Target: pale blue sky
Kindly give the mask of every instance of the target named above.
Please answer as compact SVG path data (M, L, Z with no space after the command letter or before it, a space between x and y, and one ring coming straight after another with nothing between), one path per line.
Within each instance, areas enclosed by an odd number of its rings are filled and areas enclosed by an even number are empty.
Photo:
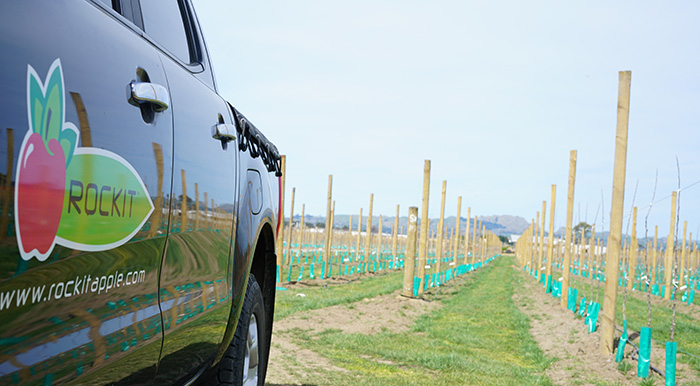
M671 199L660 200L677 188L676 155L680 162L682 187L700 181L700 43L700 1L613 1L449 1L363 0L348 2L314 0L236 1L193 0L213 58L221 93L264 132L287 157L287 198L296 186L296 214L305 202L307 214L325 215L328 174L334 174L333 196L338 214L358 214L361 206L367 215L370 193L375 193L374 215L394 216L396 203L405 217L409 206L421 206L423 160L432 160L430 217L439 217L441 180L447 180L447 216L456 214L457 196L463 196L462 217L470 205L472 215L514 214L530 220L550 196L550 184L558 184L555 227L564 226L569 150L578 149L575 219L594 221L603 196L608 230L612 182L618 77L618 70L632 70L632 82L625 212L629 213L636 182L640 181L635 202L640 207L638 233L644 234L643 219L651 200L656 169L659 174L656 202L649 217L650 235L657 224L663 234L669 230ZM700 183L681 192L681 225L686 219L695 237L700 229ZM601 213L597 215L597 229L602 228Z

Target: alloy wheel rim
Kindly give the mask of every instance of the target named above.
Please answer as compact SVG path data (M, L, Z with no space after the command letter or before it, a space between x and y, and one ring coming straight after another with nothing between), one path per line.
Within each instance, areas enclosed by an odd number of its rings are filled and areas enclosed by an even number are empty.
M259 347L258 342L258 331L257 320L254 314L251 313L248 329L244 361L243 376L243 386L253 386L257 385L258 381Z

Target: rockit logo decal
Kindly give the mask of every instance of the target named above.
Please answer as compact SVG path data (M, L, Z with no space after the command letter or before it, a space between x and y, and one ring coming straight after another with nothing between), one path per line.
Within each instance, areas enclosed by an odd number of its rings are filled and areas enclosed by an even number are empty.
M28 64L27 81L27 106L29 129L22 142L16 171L15 192L15 226L20 253L24 261L35 257L40 261L46 260L56 244L84 251L97 251L110 249L125 243L134 236L146 221L155 208L139 175L129 163L117 154L98 148L78 147L79 131L73 123L65 122L65 93L63 76L60 59L56 59L49 68L45 84L33 67Z

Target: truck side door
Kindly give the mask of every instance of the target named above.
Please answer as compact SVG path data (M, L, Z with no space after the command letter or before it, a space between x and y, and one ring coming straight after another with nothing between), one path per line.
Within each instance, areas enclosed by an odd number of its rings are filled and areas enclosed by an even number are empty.
M191 378L201 367L212 361L220 349L231 314L231 251L237 177L235 171L237 152L236 143L225 134L236 134L228 106L215 91L213 77L202 37L188 1L140 0L145 34L157 45L166 75L171 98L174 124L174 167L172 199L173 208L166 251L161 271L159 299L163 313L164 341L155 384L171 384ZM218 129L220 136L211 132Z
M26 0L0 4L0 69L0 128L0 172L4 174L0 211L0 384L57 384L78 381L87 384L121 383L132 384L152 382L162 341L162 327L158 296L158 280L169 222L169 199L171 192L173 119L167 96L167 79L156 49L140 35L140 19L133 17L132 1L79 1L61 2Z

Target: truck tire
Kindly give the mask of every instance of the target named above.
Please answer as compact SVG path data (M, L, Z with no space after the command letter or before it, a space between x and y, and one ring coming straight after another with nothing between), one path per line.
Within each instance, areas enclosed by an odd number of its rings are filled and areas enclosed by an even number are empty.
M249 278L238 324L232 341L213 375L210 384L233 386L264 386L264 377L267 360L266 356L268 352L267 347L268 343L265 332L266 324L262 292L252 272Z

